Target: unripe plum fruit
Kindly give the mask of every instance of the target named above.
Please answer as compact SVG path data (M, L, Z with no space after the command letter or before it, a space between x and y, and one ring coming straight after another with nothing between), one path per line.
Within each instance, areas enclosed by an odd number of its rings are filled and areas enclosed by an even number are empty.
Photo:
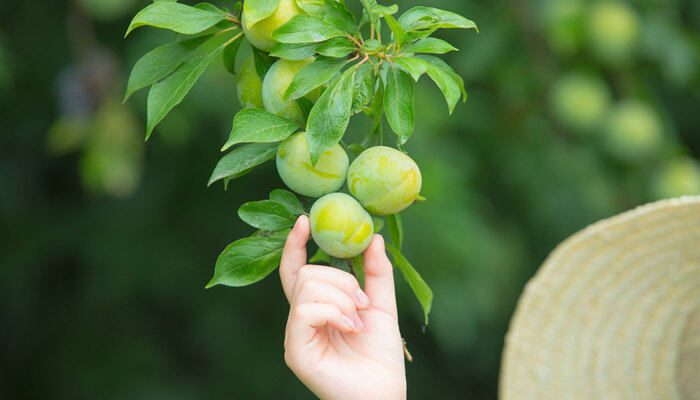
M590 131L598 127L605 119L611 100L611 94L606 84L598 78L579 73L570 73L559 79L554 85L550 101L554 113L558 120L568 127L581 131Z
M615 156L624 161L635 161L646 158L658 152L658 148L663 144L664 129L662 121L654 109L648 105L636 100L625 100L615 106L608 119L605 139L608 150Z
M389 215L397 213L408 207L419 195L422 183L421 173L416 163L405 154L393 148L382 146L377 146L364 151L353 161L348 171L348 185L351 192L370 213L381 215Z
M279 5L275 12L268 17L259 21L251 26L249 26L245 11L242 15L242 28L246 38L253 46L264 51L269 52L274 47L277 42L272 38L272 33L295 16L304 12L298 6L295 0L280 0Z
M291 99L282 99L285 93L293 79L294 75L303 67L314 61L314 57L308 59L296 61L280 59L273 64L268 71L263 81L262 92L263 103L267 111L290 120L303 122L303 114L301 109L295 100ZM309 93L305 96L310 101L315 102L320 95L321 89L317 88Z
M277 153L276 162L279 175L287 186L294 191L302 195L312 197L319 197L339 190L345 182L349 163L349 159L344 149L338 144L322 154L315 166L311 164L310 155L306 140L306 132L294 134L281 143Z
M310 210L310 223L312 236L317 245L326 253L336 258L352 258L362 253L370 244L374 230L372 218L368 212L352 197L343 193L331 193L317 200Z
M605 0L595 3L590 7L587 24L587 33L592 52L602 61L612 65L624 64L634 53L640 34L639 19L635 11L624 2L613 0Z
M245 108L254 107L262 109L264 108L262 97L262 80L256 71L254 56L251 55L249 58L244 61L239 70L237 76L237 93L240 104Z

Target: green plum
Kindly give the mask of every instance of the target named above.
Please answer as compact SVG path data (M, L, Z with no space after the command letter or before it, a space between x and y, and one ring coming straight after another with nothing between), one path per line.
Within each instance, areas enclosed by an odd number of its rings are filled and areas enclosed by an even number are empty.
M255 65L254 56L251 56L244 61L239 70L237 76L237 93L240 104L245 108L253 107L257 108L264 109L262 97L262 80L258 74Z
M585 5L583 0L546 0L543 4L543 22L547 35L547 39L553 51L558 54L564 56L570 56L579 51L584 40L584 29L583 29Z
M598 127L604 120L611 101L611 94L606 84L598 78L579 73L571 73L562 77L555 83L550 100L551 106L556 117L564 125L579 131L590 131Z
M636 12L626 3L618 1L602 1L592 5L589 10L587 25L588 42L594 55L600 60L611 65L618 65L623 64L629 60L635 51L640 35L640 23Z
M382 146L377 146L364 151L353 161L348 171L348 185L351 192L369 212L379 215L391 215L401 211L413 203L419 195L422 183L421 173L416 163L405 154L393 148Z
M646 158L658 152L658 148L663 144L664 134L663 122L653 108L646 104L636 100L624 100L614 107L608 119L605 139L608 150L615 156L624 161L634 161Z
M339 190L345 182L349 163L349 159L344 149L338 144L322 154L315 166L311 164L310 155L306 140L306 132L294 134L281 143L278 149L276 161L278 172L285 184L294 191L302 195L310 197L319 197Z
M303 122L303 114L301 109L295 100L291 99L284 100L283 96L292 81L295 74L303 67L314 61L313 57L305 60L295 61L280 59L273 64L268 71L263 81L262 92L263 102L266 110L271 113L295 121ZM320 95L321 89L317 88L309 93L305 97L312 102L316 101Z
M276 42L272 37L272 33L295 16L304 13L298 6L295 0L280 0L278 7L272 15L259 21L251 26L249 26L245 11L242 16L242 28L246 38L253 46L264 51L269 52L275 46Z
M331 193L317 200L312 207L310 213L310 223L312 236L317 245L326 253L336 258L352 258L362 253L370 244L374 230L372 217L355 199L345 193Z

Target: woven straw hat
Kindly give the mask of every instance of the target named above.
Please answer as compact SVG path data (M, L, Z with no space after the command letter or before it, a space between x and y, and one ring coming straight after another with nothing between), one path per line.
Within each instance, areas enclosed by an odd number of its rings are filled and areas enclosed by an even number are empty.
M700 196L662 201L641 207L595 224L576 234L555 249L535 276L527 285L514 314L506 340L501 369L500 396L501 400L587 400L700 399Z

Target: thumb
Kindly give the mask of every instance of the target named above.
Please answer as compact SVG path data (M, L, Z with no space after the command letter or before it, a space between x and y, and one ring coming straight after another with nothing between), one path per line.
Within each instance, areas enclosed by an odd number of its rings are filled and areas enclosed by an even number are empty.
M369 298L371 306L381 310L395 317L397 316L397 312L393 274L393 268L386 254L383 237L379 234L375 234L370 245L364 252L365 284L365 292Z
M291 302L291 297L294 286L299 270L307 261L306 244L309 240L310 232L309 218L303 214L298 219L292 230L287 237L282 256L279 270L283 289L287 298Z

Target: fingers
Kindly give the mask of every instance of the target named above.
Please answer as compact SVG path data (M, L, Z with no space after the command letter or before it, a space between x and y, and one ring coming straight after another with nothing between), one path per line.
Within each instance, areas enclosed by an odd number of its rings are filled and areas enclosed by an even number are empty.
M321 303L334 305L342 311L347 320L351 321L351 326L354 331L359 331L362 327L362 323L357 312L355 301L345 293L336 287L328 283L315 280L306 280L303 284L298 296L294 299L294 303L297 307L303 304L310 303Z
M367 308L370 304L369 298L361 289L357 280L354 276L347 272L334 268L324 266L306 265L301 268L297 275L297 279L292 292L292 299L297 297L305 282L312 280L325 282L334 286L345 293L348 296L354 300L356 306L361 309Z
M314 338L317 329L329 325L341 332L348 333L352 332L354 328L354 324L336 305L321 303L304 303L296 306L291 310L287 330L287 334L285 346L287 352L293 352L308 344Z
M302 215L298 219L294 227L288 236L284 248L279 270L283 288L286 296L290 304L292 298L291 294L299 270L306 262L306 244L309 239L310 233L310 228L308 216Z
M395 317L397 316L397 312L393 274L393 268L386 254L383 237L380 235L376 234L364 254L365 282L365 292L369 298L372 306L381 310Z

